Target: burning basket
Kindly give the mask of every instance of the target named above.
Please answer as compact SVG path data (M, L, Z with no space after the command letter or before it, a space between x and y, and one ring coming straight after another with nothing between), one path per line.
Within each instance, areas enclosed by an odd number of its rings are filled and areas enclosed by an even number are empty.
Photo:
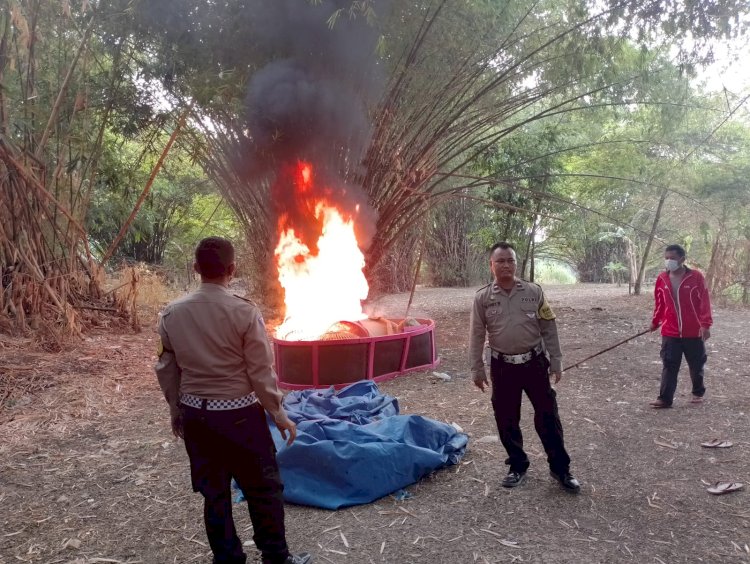
M360 380L384 381L415 370L434 368L439 362L436 353L434 334L434 322L429 319L400 319L380 318L376 320L369 319L358 322L339 322L317 340L289 340L274 338L273 342L277 372L281 386L288 389L319 388L333 386L338 388Z

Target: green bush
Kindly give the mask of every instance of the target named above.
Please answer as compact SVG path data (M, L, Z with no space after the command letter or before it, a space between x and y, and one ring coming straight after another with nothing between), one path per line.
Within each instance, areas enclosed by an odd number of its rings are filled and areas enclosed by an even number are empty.
M738 304L742 303L743 295L743 289L742 284L736 283L724 289L720 294L719 299L725 304Z
M573 270L567 265L561 262L547 259L537 260L535 267L535 281L541 284L576 284L577 278Z

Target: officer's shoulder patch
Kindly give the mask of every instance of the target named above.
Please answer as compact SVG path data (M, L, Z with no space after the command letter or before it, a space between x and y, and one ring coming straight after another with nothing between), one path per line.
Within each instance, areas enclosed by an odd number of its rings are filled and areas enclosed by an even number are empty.
M476 292L477 293L481 292L482 291L487 289L493 283L489 283L479 288Z
M256 306L255 302L245 297L241 296L237 294L233 294L233 296L251 305Z
M528 282L529 289L533 290L540 297L544 295L543 289L542 289L541 285L535 282Z

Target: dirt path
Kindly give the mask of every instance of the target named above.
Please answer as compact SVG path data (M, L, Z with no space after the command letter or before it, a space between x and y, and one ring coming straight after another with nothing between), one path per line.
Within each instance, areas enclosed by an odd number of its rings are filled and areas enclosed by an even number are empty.
M750 353L748 349L750 314L740 310L717 309L707 371L707 402L689 406L689 376L683 367L674 409L653 411L646 404L657 395L660 367L657 335L644 336L567 373L558 387L560 409L574 471L584 484L581 496L567 495L549 478L527 400L524 405L523 428L532 464L526 485L510 492L498 486L506 470L501 446L490 439L496 435L488 398L470 385L465 361L468 315L473 289L425 289L418 291L412 313L435 318L442 371L454 376L448 383L422 372L381 385L383 391L398 396L403 410L458 424L472 437L462 465L437 473L408 489L413 497L400 503L389 496L373 504L332 512L288 505L288 535L291 547L316 552L320 563L469 563L473 562L602 563L750 562ZM201 523L202 499L191 492L185 448L170 438L166 410L152 372L156 336L148 330L138 335L95 335L73 351L52 355L23 351L18 342L0 341L1 378L32 382L29 393L8 397L0 414L0 562L70 563L108 562L160 564L211 561ZM605 286L549 287L547 293L558 314L566 366L643 329L649 321L650 298L624 296L625 289ZM724 496L709 496L704 487L719 480L744 481L747 490ZM379 299L379 306L397 315L406 307L406 294ZM236 505L237 526L243 540L252 538L246 510ZM715 438L730 439L736 446L728 449L703 449L700 442ZM252 562L257 553L248 547Z

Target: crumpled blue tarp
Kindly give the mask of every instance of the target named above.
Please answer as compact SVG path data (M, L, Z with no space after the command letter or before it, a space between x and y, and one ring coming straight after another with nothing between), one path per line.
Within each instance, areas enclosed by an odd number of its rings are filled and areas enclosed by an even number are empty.
M468 437L450 425L417 415L400 416L397 399L381 393L373 382L364 380L350 385L337 392L332 388L325 390L304 390L290 393L283 402L290 418L297 424L297 438L289 448L269 418L272 434L278 451L277 458L285 488L284 493L285 500L293 503L333 509L371 502L407 486L436 470L459 462L465 453Z

